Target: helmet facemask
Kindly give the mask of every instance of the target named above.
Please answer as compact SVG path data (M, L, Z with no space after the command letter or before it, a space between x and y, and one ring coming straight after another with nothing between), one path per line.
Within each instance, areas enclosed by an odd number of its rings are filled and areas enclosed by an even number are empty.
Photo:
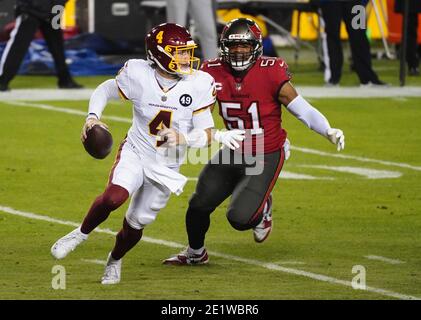
M172 74L183 75L188 75L193 73L193 70L198 70L200 66L200 59L194 56L194 50L198 47L193 41L189 41L186 45L180 45L176 46L170 45L166 45L165 48L158 46L158 50L168 56L171 60L168 65L168 69L164 68L167 73L169 68Z
M252 66L258 57L260 56L259 45L256 41L226 41L222 46L222 56L223 60L231 66L234 70L238 71L242 71L247 69ZM234 47L238 47L241 49L234 49ZM247 48L250 50L245 50Z

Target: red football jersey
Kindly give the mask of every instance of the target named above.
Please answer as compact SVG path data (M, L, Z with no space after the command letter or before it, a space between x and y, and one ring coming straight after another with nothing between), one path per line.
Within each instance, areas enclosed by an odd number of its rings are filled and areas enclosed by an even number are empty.
M281 106L278 100L279 91L283 84L291 79L286 62L279 58L267 57L261 57L242 78L236 78L231 72L230 67L219 59L205 61L201 68L204 71L209 73L216 80L217 98L219 105L219 112L223 119L227 129L249 129L242 150L248 154L246 145L251 142L253 152L262 153L268 153L276 151L283 147L286 137L286 132L281 125ZM259 143L263 137L265 143Z

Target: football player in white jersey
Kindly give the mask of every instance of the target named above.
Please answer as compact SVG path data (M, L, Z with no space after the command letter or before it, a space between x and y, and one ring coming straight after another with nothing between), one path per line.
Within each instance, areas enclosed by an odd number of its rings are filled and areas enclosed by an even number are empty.
M175 155L182 154L186 147L202 148L208 146L212 138L217 141L233 149L239 146L238 142L244 138L244 132L240 130L220 131L211 131L214 125L210 110L214 105L216 93L214 79L208 74L197 69L199 65L199 59L193 56L196 45L185 28L176 24L166 23L153 28L147 35L145 41L148 60L135 59L127 61L116 77L106 81L97 87L90 99L88 116L82 130L82 140L86 139L86 132L95 125L107 126L99 120L108 100L122 98L130 100L133 104L133 123L120 147L105 190L93 203L82 223L79 227L57 241L51 248L52 255L58 259L64 258L89 236L91 232L131 196L130 204L125 216L122 228L116 237L114 249L109 253L104 275L102 279L102 284L114 284L120 281L122 257L141 239L143 228L154 221L159 211L166 205L171 193L180 194L187 179L178 172L183 158Z

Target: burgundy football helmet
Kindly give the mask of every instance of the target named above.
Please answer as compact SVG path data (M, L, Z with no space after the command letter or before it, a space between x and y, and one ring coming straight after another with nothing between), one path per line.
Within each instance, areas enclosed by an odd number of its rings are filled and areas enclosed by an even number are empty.
M155 27L146 35L145 42L146 51L148 59L153 62L162 70L168 73L181 75L184 74L191 74L194 69L198 69L200 65L200 59L194 56L194 50L197 46L190 34L186 29L180 25L172 23L164 23Z
M256 23L253 20L245 18L238 18L230 21L224 28L221 34L220 40L221 56L224 62L228 63L235 71L242 71L247 69L253 65L263 52L262 32ZM234 52L230 52L230 48L239 45L250 45L252 50L242 53Z

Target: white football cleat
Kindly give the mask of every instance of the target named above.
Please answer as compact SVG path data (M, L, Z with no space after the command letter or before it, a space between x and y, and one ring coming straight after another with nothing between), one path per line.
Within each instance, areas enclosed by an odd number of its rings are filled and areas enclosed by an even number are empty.
M263 212L263 217L261 221L257 226L253 228L254 239L256 242L260 243L266 240L270 233L272 229L273 224L272 219L272 195L270 195L267 200L264 207Z
M107 263L105 269L104 274L100 282L104 285L117 284L120 282L121 276L121 271L122 259L118 260L113 259L110 252L108 256Z
M68 234L56 241L51 248L51 254L57 259L63 259L81 243L87 239L88 235L82 233L79 227Z

